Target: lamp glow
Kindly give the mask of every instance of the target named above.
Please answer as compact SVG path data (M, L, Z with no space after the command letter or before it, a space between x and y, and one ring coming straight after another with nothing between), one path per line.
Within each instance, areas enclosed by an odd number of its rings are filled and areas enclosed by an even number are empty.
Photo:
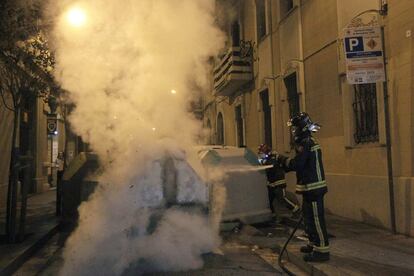
M66 18L69 24L75 27L80 27L84 25L86 21L86 14L84 10L78 7L73 7L75 8L71 8L67 13L67 14Z

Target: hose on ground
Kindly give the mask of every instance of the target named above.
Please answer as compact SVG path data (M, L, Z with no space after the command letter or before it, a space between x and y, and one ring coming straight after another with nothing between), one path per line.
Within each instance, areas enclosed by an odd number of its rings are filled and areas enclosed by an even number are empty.
M287 240L286 241L280 252L278 259L278 263L279 267L281 267L283 271L287 273L290 276L295 276L295 274L286 268L284 264L282 263L282 259L283 255L286 251L287 246L291 240L302 222L303 218L303 216L301 215L294 229Z

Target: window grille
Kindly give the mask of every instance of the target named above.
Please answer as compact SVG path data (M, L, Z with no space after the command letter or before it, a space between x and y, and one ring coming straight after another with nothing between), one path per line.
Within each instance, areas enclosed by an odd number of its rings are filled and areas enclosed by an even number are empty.
M362 84L354 85L354 94L353 109L355 122L354 139L356 144L375 142L379 142L378 119L376 87L375 82L371 84Z

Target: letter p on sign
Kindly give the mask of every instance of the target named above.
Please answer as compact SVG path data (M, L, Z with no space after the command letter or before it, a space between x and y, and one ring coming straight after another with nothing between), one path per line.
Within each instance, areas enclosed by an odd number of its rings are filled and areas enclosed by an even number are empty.
M363 37L349 37L347 38L345 38L346 53L347 52L359 52L364 51Z

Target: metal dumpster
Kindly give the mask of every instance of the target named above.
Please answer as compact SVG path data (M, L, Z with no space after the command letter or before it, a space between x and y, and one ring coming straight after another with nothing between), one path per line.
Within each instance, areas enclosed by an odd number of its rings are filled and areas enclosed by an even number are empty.
M214 167L222 170L225 175L224 180L224 185L226 189L226 200L222 218L222 222L239 220L245 223L257 223L267 221L272 218L271 211L269 207L266 183L266 179L263 166L259 166L256 155L250 150L246 148L241 148L226 146L204 146L198 152L202 163L206 166Z
M98 169L98 158L96 154L89 152L80 152L70 163L63 174L62 181L62 217L66 220L70 220L77 217L77 209L81 203L83 201L87 200L90 194L92 194L98 183L92 176L94 172Z
M197 209L207 213L209 197L208 187L184 158L171 155L166 156L152 162L152 168L149 170L154 178L153 182L144 181L140 184L143 191L146 191L146 196L142 200L143 207L148 207L161 212L165 209L173 207L183 207L187 209ZM62 214L64 219L69 222L78 216L77 210L81 203L87 200L99 183L97 179L97 173L99 170L98 158L96 154L89 152L81 152L69 165L64 174L62 180ZM146 172L142 175L145 179Z

